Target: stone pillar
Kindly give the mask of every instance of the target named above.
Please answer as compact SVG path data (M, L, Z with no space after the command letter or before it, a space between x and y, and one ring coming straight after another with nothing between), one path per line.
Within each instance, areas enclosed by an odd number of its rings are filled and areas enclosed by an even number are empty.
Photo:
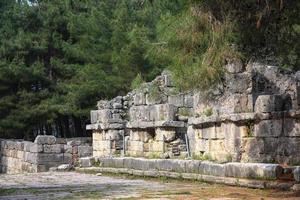
M122 136L122 131L124 130L115 130L111 129L109 130L97 130L93 132L93 155L94 157L107 156L111 156L122 153L120 151L121 147L120 146L123 139Z

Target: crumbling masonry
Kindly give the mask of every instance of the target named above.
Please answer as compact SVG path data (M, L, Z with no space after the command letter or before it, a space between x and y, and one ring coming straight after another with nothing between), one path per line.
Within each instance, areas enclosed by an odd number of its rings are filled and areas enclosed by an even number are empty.
M109 101L100 100L97 105L98 110L91 111L91 124L86 128L93 131L93 156L98 157L119 155L151 158L158 157L168 158L179 157L183 158L189 157L212 160L219 162L265 162L294 164L300 164L300 89L299 85L300 73L295 73L283 71L276 67L263 65L256 63L250 63L245 66L239 62L226 65L227 72L222 83L213 90L205 93L195 91L178 95L168 72L164 72L154 80L129 93L125 96L119 96Z

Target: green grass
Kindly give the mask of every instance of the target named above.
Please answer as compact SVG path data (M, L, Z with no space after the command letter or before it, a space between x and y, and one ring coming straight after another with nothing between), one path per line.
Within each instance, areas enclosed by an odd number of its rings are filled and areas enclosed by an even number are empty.
M60 199L61 200L72 200L89 199L101 199L105 197L106 195L99 191L82 191L78 192L73 192L72 195L69 195Z
M16 193L17 191L17 189L0 189L0 196L4 196Z

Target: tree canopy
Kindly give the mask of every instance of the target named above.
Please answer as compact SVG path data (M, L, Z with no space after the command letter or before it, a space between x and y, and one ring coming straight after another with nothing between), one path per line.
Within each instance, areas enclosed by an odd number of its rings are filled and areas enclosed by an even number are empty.
M179 90L200 89L204 90L221 81L224 73L223 65L233 59L258 59L263 62L272 63L295 70L299 67L300 2L293 0L268 0L264 1L250 0L241 1L233 0L111 0L30 0L0 0L0 136L14 138L32 138L38 134L53 134L59 137L86 136L85 126L89 121L89 111L94 108L97 100L111 98L116 95L123 95L138 84L152 79L167 67L173 74Z

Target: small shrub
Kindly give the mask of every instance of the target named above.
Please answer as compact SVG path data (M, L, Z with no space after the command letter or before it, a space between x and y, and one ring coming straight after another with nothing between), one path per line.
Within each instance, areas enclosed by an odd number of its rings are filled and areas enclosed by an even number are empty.
M161 92L159 86L157 82L155 82L151 84L149 89L148 96L149 94L149 99L152 101L156 101L160 99L161 97Z
M191 113L189 109L187 108L179 108L178 113L178 115L185 116L191 116Z
M203 114L207 117L214 115L213 114L213 109L210 107L206 109L203 111Z
M143 78L142 77L141 73L138 73L136 77L132 80L131 84L131 88L132 90L137 89L139 89L144 82Z

